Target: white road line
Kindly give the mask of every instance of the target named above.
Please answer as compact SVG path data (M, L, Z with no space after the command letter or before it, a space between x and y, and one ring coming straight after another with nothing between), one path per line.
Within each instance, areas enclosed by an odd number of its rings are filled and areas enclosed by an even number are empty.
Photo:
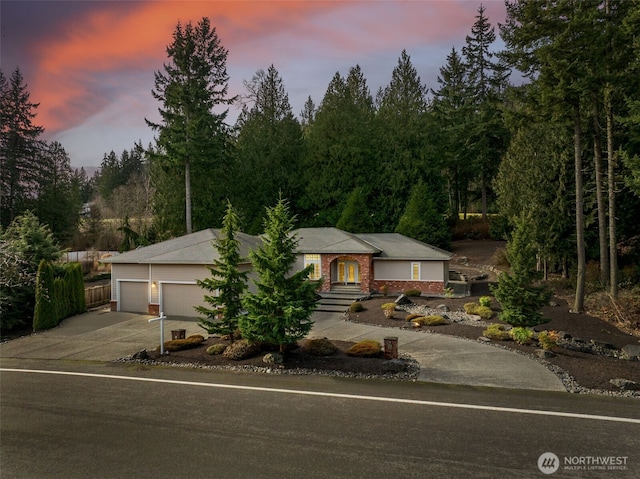
M583 419L625 423L640 424L640 419L550 411L502 407L430 401L347 394L287 389L198 382L135 377L63 371L37 370L10 368L0 368L1 372L10 372L70 376L84 377L168 384L253 391L325 397L334 398L408 404L441 407L499 412Z

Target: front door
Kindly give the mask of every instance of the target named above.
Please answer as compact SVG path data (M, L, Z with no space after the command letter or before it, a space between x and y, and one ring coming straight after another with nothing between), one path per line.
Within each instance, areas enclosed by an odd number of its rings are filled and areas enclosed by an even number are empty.
M354 261L338 261L338 283L350 283L354 284L360 282L360 274L359 270L358 263Z

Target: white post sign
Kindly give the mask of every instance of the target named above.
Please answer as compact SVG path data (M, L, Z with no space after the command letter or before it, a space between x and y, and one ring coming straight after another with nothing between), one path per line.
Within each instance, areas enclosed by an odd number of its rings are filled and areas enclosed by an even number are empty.
M160 312L160 316L157 318L153 318L148 320L149 323L156 321L160 321L160 351L161 355L165 355L164 346L164 320L166 320L167 319L163 312Z

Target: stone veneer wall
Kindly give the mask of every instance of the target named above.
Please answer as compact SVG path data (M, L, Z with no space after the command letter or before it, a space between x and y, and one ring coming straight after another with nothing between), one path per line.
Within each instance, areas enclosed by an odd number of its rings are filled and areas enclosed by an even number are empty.
M321 269L324 281L320 290L322 292L330 292L332 280L337 281L337 278L331 278L331 263L335 260L357 261L359 265L361 284L360 284L362 292L370 292L371 288L371 276L372 254L353 254L349 255L341 254L321 254Z
M443 294L445 287L444 282L438 281L420 281L384 280L373 280L371 283L372 289L381 292L384 286L388 287L388 292L393 294L400 293L411 289L415 289L427 294Z

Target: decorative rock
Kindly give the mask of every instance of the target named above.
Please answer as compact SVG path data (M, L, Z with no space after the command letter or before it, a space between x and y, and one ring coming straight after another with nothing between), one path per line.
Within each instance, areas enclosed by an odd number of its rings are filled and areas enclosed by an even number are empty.
M411 326L416 329L421 327L421 324L417 322L411 322Z
M207 354L211 355L215 355L222 354L225 350L227 346L222 343L218 343L211 346L209 346L206 350Z
M479 315L471 314L467 314L468 318L473 321L480 321L482 319Z
M600 348L607 349L617 349L612 344L597 340L591 340L590 342L595 346Z
M146 350L146 348L135 353L131 356L132 359L137 360L145 360L149 358L148 354Z
M450 310L448 306L444 304L441 304L436 307L437 310L442 310L440 311L446 312L450 311Z
M228 359L236 360L240 360L248 358L256 355L259 351L259 346L254 343L251 343L245 340L238 340L240 341L235 341L224 350L223 356Z
M403 372L406 368L404 361L397 359L391 359L383 362L382 367L383 371L393 373Z
M609 382L620 389L628 391L633 390L640 390L640 383L629 380L622 378L616 378L609 381Z
M558 307L559 305L558 303L554 301L550 301L549 304L550 307Z
M626 357L630 359L640 359L640 345L630 344L623 347L622 350Z
M277 352L273 352L266 354L263 358L263 362L267 364L282 364L284 361L284 357L281 353Z
M538 357L542 359L551 358L556 356L556 354L548 350L541 349L537 349L536 348L535 353Z
M485 336L481 336L479 337L478 337L477 341L483 343L489 343L491 342L490 338L484 337Z
M413 304L411 300L404 294L402 294L398 296L399 297L395 300L395 304L398 305L404 305Z

